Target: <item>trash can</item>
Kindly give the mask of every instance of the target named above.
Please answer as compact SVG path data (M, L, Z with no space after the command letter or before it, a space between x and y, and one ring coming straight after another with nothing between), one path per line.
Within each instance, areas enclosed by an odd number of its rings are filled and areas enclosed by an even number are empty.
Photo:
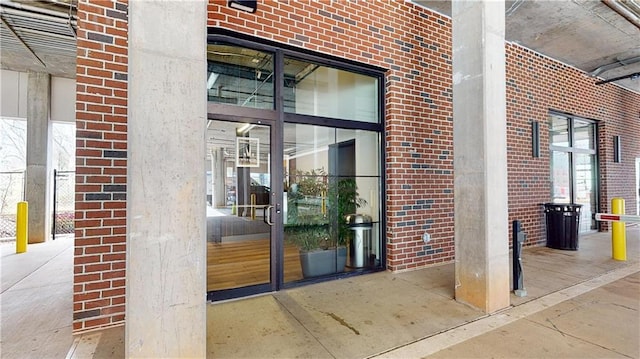
M351 214L346 216L346 221L350 230L353 231L349 245L349 250L347 258L347 267L354 268L362 268L371 266L370 260L373 248L372 247L372 237L371 233L372 229L372 219L370 216L362 214Z
M580 214L582 205L578 204L556 203L544 203L544 210L546 219L547 247L564 250L578 250L578 235Z

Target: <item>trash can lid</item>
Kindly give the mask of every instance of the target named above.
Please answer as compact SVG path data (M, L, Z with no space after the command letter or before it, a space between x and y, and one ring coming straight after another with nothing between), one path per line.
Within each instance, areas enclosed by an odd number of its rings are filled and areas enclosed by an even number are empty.
M544 203L545 211L546 212L552 211L565 212L579 212L582 206L582 204L570 203Z
M368 215L364 214L348 214L350 215L346 215L345 219L347 223L347 224L352 225L368 223L372 223L372 217Z

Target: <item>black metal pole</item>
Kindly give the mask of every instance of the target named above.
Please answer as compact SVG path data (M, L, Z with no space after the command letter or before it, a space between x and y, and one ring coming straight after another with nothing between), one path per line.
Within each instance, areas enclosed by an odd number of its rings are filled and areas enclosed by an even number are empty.
M55 240L56 232L56 226L57 202L56 198L57 186L57 171L58 170L54 169L53 190L53 211L52 232L52 239Z
M521 258L522 246L526 238L526 235L522 229L520 221L516 220L512 222L513 246L513 290L516 295L521 297L526 296L526 290L524 289L523 278L523 273L522 262Z

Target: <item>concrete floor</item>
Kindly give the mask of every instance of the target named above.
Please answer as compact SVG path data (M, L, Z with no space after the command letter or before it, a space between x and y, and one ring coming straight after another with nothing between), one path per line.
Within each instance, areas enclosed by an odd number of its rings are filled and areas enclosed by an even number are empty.
M622 262L611 259L610 233L581 235L579 251L563 251L540 247L524 249L523 257L526 297L512 296L512 307L489 316L453 300L454 266L450 264L399 274L384 272L297 288L246 299L208 305L208 357L231 358L378 358L543 357L640 357L640 226L627 228L628 261ZM62 358L124 358L124 327L119 327L78 336L71 345L71 254L59 248L50 252L54 257L21 280L8 274L3 250L2 297L2 358ZM50 279L39 283L53 286L46 291L33 287L31 293L38 298L24 304L26 292L21 297L16 294L25 281L47 278L37 273L60 260L60 279L67 278L67 290L61 282L56 288ZM34 306L43 308L38 320L51 326L38 325L35 332L26 321L15 319L32 311ZM10 312L5 310L5 305L13 306ZM65 291L68 295L50 296Z
M0 306L0 357L4 359L45 358L65 358L74 340L72 334L73 300L73 235L58 235L56 240L28 246L27 253L15 254L15 242L0 243L0 271L1 283Z

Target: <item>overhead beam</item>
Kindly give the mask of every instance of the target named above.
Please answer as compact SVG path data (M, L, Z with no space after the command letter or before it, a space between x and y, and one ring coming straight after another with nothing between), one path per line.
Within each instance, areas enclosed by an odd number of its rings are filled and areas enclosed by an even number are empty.
M30 53L46 68L47 67L46 65L37 55L25 42L14 30L11 25L7 23L3 16L1 19L2 22L12 34L28 51Z
M599 81L594 84L598 85L605 84L607 83L625 79L629 78L634 79L640 77L640 72L636 72L634 73L618 77L605 80Z
M612 69L633 64L639 62L640 62L640 56L635 56L637 57L634 57L622 60L616 60L616 62L615 62L600 66L594 70L589 73L589 75L595 77L602 73L603 73Z
M633 4L633 1L628 1L626 7L622 1L606 0L602 0L603 3L622 16L635 26L640 29L640 8L630 8L631 4Z

